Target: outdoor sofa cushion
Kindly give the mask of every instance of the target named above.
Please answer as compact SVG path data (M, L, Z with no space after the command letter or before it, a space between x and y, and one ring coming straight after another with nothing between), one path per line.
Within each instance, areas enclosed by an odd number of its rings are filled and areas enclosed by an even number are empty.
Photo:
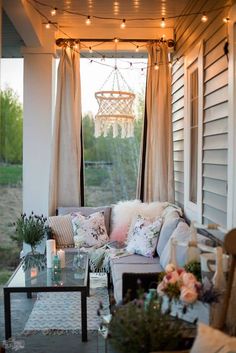
M122 299L123 286L122 285L122 279L123 273L156 273L164 271L159 262L159 257L149 258L139 255L133 254L135 255L130 255L118 258L112 259L110 263L111 269L112 278L114 290L114 296L117 303L119 303Z

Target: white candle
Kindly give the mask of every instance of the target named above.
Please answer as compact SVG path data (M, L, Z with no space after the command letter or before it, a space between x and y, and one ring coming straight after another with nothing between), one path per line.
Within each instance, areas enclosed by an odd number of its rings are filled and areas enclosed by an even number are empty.
M57 251L57 254L60 260L61 268L64 268L65 266L65 251L61 249Z
M52 268L52 266L53 258L56 252L56 244L54 239L50 239L46 241L46 248L47 262L47 266L48 268Z

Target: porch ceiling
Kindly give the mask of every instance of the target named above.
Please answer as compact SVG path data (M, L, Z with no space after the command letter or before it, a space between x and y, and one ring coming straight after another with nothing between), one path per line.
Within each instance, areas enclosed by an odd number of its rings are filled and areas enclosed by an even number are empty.
M86 37L95 38L101 36L107 38L111 38L115 36L125 37L130 36L135 39L135 31L142 30L143 34L153 38L160 28L160 20L143 20L143 18L154 18L171 17L179 15L183 12L186 6L190 2L187 0L128 0L98 0L48 0L43 0L44 4L68 11L75 12L91 16L92 22L90 26L85 25L86 17L80 16L58 11L56 16L52 18L59 23L61 29L65 31L69 35L73 37ZM39 9L48 17L50 12L48 7L37 5ZM174 19L166 19L166 28L173 28L175 21ZM125 18L127 27L124 29L120 29L121 20ZM103 17L101 19L95 18L93 16Z

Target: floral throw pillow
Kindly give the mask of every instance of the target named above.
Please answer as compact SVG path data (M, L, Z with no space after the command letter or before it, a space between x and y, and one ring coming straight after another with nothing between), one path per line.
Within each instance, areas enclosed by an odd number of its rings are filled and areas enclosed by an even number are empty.
M133 232L130 236L128 241L126 250L130 253L134 253L142 255L147 257L151 257L154 255L158 238L162 223L162 219L159 218L153 222L142 217L138 215L136 222L133 227Z
M96 212L86 217L79 213L72 213L71 215L74 237L75 247L89 247L93 246L100 247L110 240L109 239L105 225L104 212Z

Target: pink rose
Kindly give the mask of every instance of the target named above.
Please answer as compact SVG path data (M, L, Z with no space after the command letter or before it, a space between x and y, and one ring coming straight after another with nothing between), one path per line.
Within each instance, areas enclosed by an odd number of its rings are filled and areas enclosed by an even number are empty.
M194 303L197 299L198 295L195 289L183 286L181 289L180 296L180 300L185 303L188 304Z
M182 274L181 277L183 285L184 286L189 288L193 288L197 282L197 280L195 276L191 273L186 273L186 272Z
M171 263L169 264L165 267L165 272L168 273L172 272L176 269L174 264Z
M168 284L168 283L172 283L173 284L177 282L178 282L179 278L179 275L177 271L173 271L169 273L164 277L163 281L164 279L164 282Z
M161 281L157 287L157 291L158 295L163 296L165 293L165 289L166 287L164 282L162 280L162 283Z

